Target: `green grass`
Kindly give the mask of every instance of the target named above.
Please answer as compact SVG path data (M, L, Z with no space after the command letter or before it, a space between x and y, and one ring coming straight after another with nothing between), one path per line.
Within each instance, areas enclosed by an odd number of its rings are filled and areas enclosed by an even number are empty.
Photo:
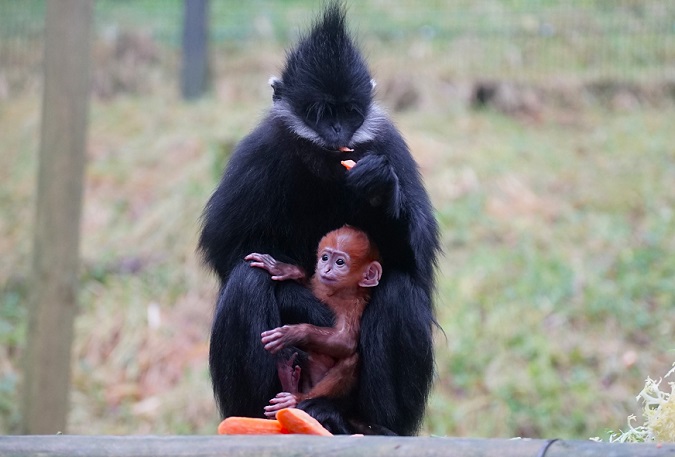
M464 194L452 200L434 200L444 229L446 252L440 280L439 307L447 338L440 338L439 381L427 422L430 430L443 435L448 427L460 429L462 434L584 437L601 435L618 408L626 408L634 402L626 388L639 392L639 379L673 358L671 312L675 302L674 213L675 154L666 139L673 113L639 111L627 114L583 112L579 127L568 128L546 123L530 129L511 119L477 116L481 129L469 129L482 145L449 159L476 174ZM454 413L448 419L448 406Z
M366 14L377 14L378 3L352 6L385 106L396 105L394 84L402 80L420 95L416 105L393 115L420 164L441 225L444 252L438 273L437 313L443 330L436 337L436 381L422 433L452 436L589 438L623 427L627 415L639 411L634 399L648 377L667 372L675 357L673 307L675 303L675 147L675 109L671 102L652 106L638 102L612 110L586 101L562 107L543 97L540 111L508 116L492 110L469 110L461 80L505 68L490 52L482 56L450 39L452 7L443 20L421 8L413 15L407 2L371 24ZM243 34L239 42L216 47L213 90L205 100L189 104L179 101L173 84L157 78L146 92L92 101L82 240L81 311L76 324L70 426L72 433L213 433L218 421L206 367L208 337L217 284L195 253L201 210L217 182L233 145L253 127L272 98L265 81L282 64L280 46L293 36L291 24L306 20L302 2L261 4L274 20L287 25L273 32L280 42ZM17 432L21 357L25 339L25 303L28 292L39 124L39 95L26 90L1 100L0 108L0 433ZM529 2L484 2L453 2L484 31L496 25L479 12L505 7L528 27ZM642 2L621 1L616 9L606 2L590 2L580 12L607 28L616 14L641 15ZM139 20L138 10L157 7L154 2L124 3L117 9L101 0L97 14L126 15L128 22ZM581 84L601 66L591 57L585 69L576 64L564 75ZM563 42L535 51L534 57L556 63L558 53L572 52ZM645 64L665 73L661 50L651 45L644 50ZM417 21L449 29L429 39L416 34ZM576 43L575 63L594 55L591 43ZM544 16L560 10L566 2L537 2ZM244 6L237 4L230 20L251 24L235 14ZM641 67L632 60L627 72L637 74ZM545 71L561 73L560 66Z

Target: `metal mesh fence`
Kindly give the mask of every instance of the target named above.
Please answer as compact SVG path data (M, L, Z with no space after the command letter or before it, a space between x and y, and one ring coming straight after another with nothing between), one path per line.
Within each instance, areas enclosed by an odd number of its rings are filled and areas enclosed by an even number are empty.
M349 4L350 22L369 54L384 54L399 59L404 67L424 59L436 62L449 77L466 79L493 78L512 80L538 80L563 77L574 78L600 78L617 81L634 80L675 80L675 3L670 0L461 0L452 1L372 0ZM164 78L177 79L183 7L182 0L95 0L94 71L99 91L105 95L127 90L140 90ZM253 52L260 43L282 49L305 28L320 8L319 4L305 0L229 2L222 0L210 0L210 46L213 59L227 58L228 52ZM0 96L36 87L40 79L45 0L0 0Z

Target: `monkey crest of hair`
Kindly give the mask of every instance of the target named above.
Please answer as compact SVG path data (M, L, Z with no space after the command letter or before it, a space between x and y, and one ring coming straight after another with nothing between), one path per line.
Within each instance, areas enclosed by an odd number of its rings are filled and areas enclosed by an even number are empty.
M366 64L359 51L355 46L346 29L345 9L338 3L331 3L325 11L322 20L316 24L309 34L303 38L293 51L289 53L285 69L281 75L290 99L316 99L315 94L331 94L338 98L343 94L345 87L349 87L355 100L371 100L371 77ZM302 81L306 84L296 85L295 81Z

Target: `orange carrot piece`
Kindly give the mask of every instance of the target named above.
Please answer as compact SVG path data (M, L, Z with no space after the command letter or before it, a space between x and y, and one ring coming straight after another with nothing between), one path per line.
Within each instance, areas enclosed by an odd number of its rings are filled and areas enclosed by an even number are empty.
M276 417L283 427L287 429L291 433L327 436L334 436L329 431L322 426L319 422L304 411L296 408L286 408L277 412Z
M339 162L348 170L349 170L357 163L352 160L347 160Z
M244 417L239 417L233 416L225 419L218 425L218 434L238 435L243 434L251 434L255 435L268 434L280 434L288 432L278 420Z

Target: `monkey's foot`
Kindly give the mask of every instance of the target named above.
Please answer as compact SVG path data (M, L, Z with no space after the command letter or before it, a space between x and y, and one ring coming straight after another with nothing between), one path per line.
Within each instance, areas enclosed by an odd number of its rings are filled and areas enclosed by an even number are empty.
M302 370L300 366L297 362L298 354L296 351L289 360L281 360L277 362L277 369L278 375L282 388L286 392L292 394L297 394L299 391L300 378Z

